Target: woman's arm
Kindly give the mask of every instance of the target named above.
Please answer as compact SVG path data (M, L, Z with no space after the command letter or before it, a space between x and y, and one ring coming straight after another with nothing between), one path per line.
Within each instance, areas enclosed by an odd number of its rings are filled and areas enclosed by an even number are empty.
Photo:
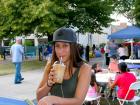
M82 105L83 102L87 93L90 83L91 75L91 66L87 65L89 64L84 64L80 69L78 80L77 88L76 89L75 96L72 98L65 98L54 96L47 96L43 98L39 101L38 105Z
M48 79L49 69L50 63L47 63L45 67L43 77L40 83L38 88L37 89L36 93L37 99L38 101L45 96L47 96L51 88L51 87L48 86L47 81L48 83Z
M112 89L114 89L115 85L116 87L116 82L113 82L110 78L109 83L109 87Z

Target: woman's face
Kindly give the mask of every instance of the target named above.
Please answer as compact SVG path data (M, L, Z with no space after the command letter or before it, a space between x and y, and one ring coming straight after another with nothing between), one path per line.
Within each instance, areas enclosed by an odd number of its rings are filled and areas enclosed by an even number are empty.
M110 58L110 61L113 62L117 62L117 59Z
M63 61L65 63L69 60L70 56L70 43L64 42L55 42L55 48L56 56L60 59L61 56Z
M97 64L96 70L101 70L100 64Z

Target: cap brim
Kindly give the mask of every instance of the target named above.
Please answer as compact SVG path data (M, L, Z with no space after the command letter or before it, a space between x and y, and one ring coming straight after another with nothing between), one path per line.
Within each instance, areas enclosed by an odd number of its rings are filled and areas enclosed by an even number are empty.
M55 40L54 42L53 40L53 44L55 42L64 42L73 43L77 43L75 42L74 42L66 40Z

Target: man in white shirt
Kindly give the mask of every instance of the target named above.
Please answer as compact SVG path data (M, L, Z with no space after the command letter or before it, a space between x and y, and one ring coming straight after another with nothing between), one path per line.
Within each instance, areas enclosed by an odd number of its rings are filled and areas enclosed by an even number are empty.
M16 39L16 43L11 46L12 63L13 62L14 63L16 71L15 72L15 84L17 84L21 83L21 81L25 78L22 78L20 71L21 73L21 64L23 60L23 56L24 50L23 46L21 44L21 39Z
M119 47L117 51L119 55L120 59L124 60L127 59L126 50L125 52L126 49L120 44L119 43Z

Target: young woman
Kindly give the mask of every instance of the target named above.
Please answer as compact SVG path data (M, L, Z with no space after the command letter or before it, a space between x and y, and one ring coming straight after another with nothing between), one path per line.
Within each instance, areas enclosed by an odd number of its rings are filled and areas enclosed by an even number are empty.
M130 85L134 82L136 81L136 76L135 78L134 74L128 72L126 63L123 62L119 64L119 69L121 70L121 74L117 75L117 76L114 82L112 83L110 80L109 83L111 89L112 89L116 86L118 86L117 97L123 99L124 99L126 94L128 90ZM128 100L133 98L135 94L135 91L133 90L131 90L126 99L128 99Z
M57 30L56 31L53 36L53 41L54 41L52 57L51 61L46 64L44 75L42 80L37 90L37 95L38 105L82 105L82 104L84 100L90 84L91 74L91 66L87 65L89 64L84 63L79 54L78 46L76 42L77 42L75 31L74 33L73 30L69 28L61 28ZM56 75L55 76L55 71L52 67L55 61L59 61L61 58L62 56L62 61L66 66L66 67L63 79L63 83L61 84L55 83ZM49 94L50 92L50 96Z
M110 58L110 62L108 68L110 72L119 73L120 71L118 67L118 63L117 56L116 55L112 55Z

